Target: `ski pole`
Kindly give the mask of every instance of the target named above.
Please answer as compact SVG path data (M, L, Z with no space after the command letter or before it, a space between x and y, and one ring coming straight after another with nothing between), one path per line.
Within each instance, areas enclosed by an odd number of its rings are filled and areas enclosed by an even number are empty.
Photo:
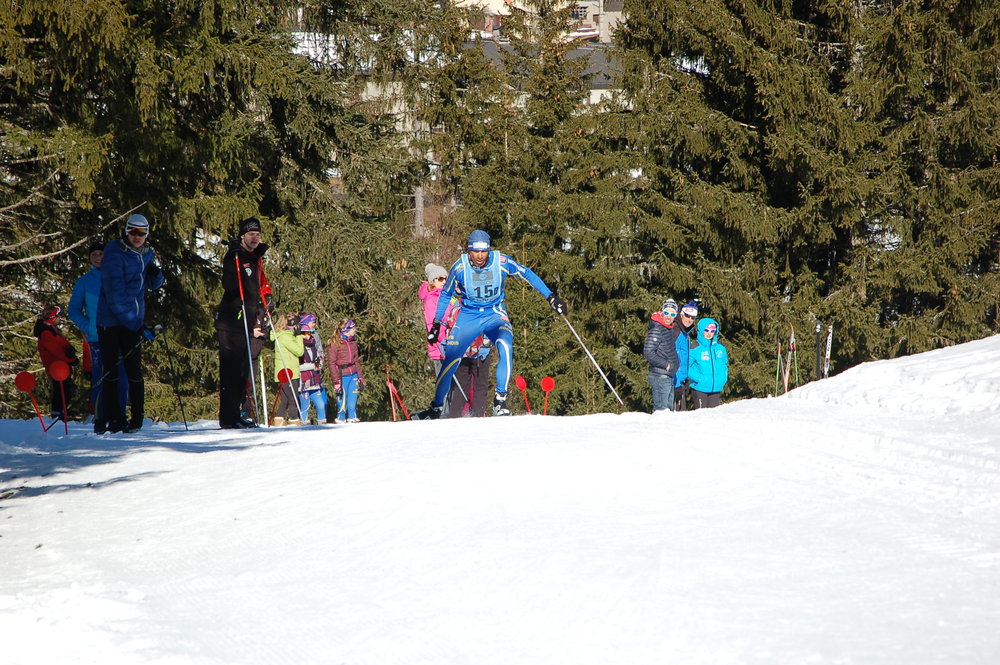
M624 407L624 403L599 365L574 328L568 320L565 314L560 314L560 315L572 332L589 358L602 377L617 400L620 406Z
M263 421L270 427L270 422L268 414L266 387L265 375L263 363L260 360L258 355L258 363L260 375L261 395L261 404L263 417Z
M456 386L462 395L462 396L466 403L470 401L461 384L458 380L457 376L453 374L452 378Z
M163 325L155 325L153 330L161 333L160 336L163 341L168 359L174 391L178 402L185 428L185 431L189 429L185 413L183 402L180 393L176 374L175 372L172 353L165 333L163 333Z
M258 399L255 378L253 372L253 361L250 342L250 336L249 323L242 280L240 263L238 253L234 258L236 265L236 273L241 301L242 313L244 321L244 328L246 345L248 360L248 372L250 379L253 396L253 402L256 403Z

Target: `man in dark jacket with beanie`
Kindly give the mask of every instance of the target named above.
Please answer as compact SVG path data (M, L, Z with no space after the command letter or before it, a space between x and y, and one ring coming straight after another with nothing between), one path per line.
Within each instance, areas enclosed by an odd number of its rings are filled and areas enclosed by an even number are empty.
M256 217L250 217L240 223L239 236L231 241L223 261L222 282L224 293L217 310L215 324L219 341L220 389L219 423L222 428L231 429L255 427L256 423L242 416L242 406L246 397L254 368L251 357L256 361L263 344L265 315L273 310L273 294L263 269L263 257L269 246L261 241L261 223Z
M661 310L652 314L644 347L644 356L649 364L647 379L651 387L653 400L653 411L673 410L674 402L674 379L678 366L678 357L675 343L674 324L678 309L675 300L669 299L663 303Z

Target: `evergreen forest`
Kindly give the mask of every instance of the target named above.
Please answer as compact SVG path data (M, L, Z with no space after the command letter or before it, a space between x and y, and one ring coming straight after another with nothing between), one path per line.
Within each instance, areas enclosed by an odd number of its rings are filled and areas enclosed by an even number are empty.
M0 6L0 418L32 418L33 406L12 380L22 370L36 373L43 403L47 389L32 330L46 304L67 305L76 279L89 270L87 248L93 240L119 237L131 212L146 215L165 288L147 296L147 323L165 326L160 338L144 347L148 417L180 421L179 392L188 420L217 417L219 354L212 314L222 295L220 261L242 218L258 216L269 248L264 264L281 312L315 311L324 341L342 317L355 319L368 385L358 404L362 421L391 419L386 370L411 411L427 407L434 384L418 290L428 261L451 267L472 229L486 230L497 248L531 268L571 306L568 318L630 410L651 410L642 346L650 317L666 298L699 301L702 314L718 319L732 367L723 401L775 394L778 351L797 335L799 384L815 379L814 330L834 325L832 374L869 360L915 353L997 334L1000 282L1000 3L983 0L628 0L610 45L573 40L573 4L562 0L516 0L493 39L481 38L482 9L440 0L21 0ZM542 376L556 378L548 412L569 415L621 409L568 326L530 286L518 280L506 284L515 337L515 374L526 377L536 406ZM66 319L62 331L80 349L83 335ZM272 350L264 349L266 373L273 379ZM511 384L516 413L524 404Z

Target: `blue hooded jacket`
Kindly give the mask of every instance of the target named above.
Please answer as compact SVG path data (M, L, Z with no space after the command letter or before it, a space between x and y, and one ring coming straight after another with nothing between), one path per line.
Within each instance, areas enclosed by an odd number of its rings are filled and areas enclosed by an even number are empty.
M712 393L721 392L728 380L728 356L726 348L717 340L719 332L715 334L711 340L706 339L704 332L707 325L714 324L721 331L718 322L711 318L704 318L698 322L697 344L690 349L689 366L690 385L692 389L705 393Z
M162 271L156 270L152 279L147 279L147 269L154 261L154 252L146 243L135 249L127 239L118 239L107 243L101 267L102 288L97 311L97 325L101 327L122 326L132 331L138 331L143 327L145 315L145 291L158 289L162 286L163 278Z
M100 269L91 265L91 270L77 279L69 302L68 311L69 318L83 333L88 343L93 344L98 343L97 326L97 314L102 285Z

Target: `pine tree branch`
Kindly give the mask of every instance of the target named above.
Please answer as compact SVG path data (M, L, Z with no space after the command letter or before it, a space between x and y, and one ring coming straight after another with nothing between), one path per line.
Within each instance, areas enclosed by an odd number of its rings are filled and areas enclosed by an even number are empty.
M19 259L4 261L0 261L0 268L3 268L14 265L22 265L48 259L65 254L73 250L90 242L90 236L85 236L80 240L62 249L46 254L32 256ZM108 228L136 210L143 206L147 202L143 202L133 208L129 211L113 219L100 228L102 231ZM35 236L49 238L62 235L63 231L58 233ZM14 248L13 247L0 247L1 251Z
M8 212L26 204L40 194L41 189L47 185L57 176L59 172L58 170L54 170L44 181L40 183L34 188L21 200L6 207L0 208L0 216L4 216ZM18 163L16 162L8 162L11 163Z

